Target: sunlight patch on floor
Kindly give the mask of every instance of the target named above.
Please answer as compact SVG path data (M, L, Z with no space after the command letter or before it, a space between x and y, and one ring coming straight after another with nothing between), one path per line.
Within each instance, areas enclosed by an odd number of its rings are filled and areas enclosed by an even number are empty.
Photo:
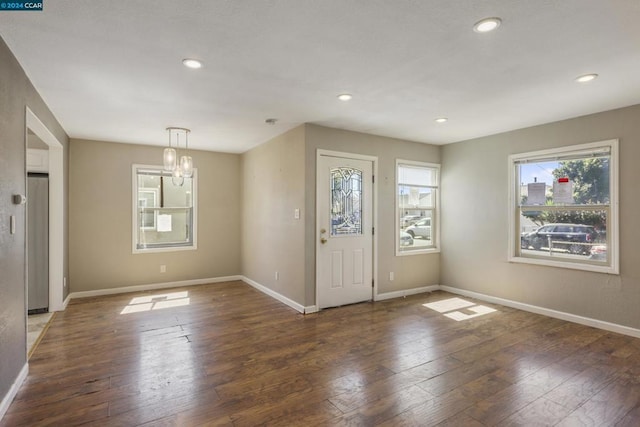
M498 311L492 308L474 303L460 298L455 297L430 303L425 303L423 306L438 312L451 319L458 321L466 320Z
M120 314L126 314L156 310L176 307L185 306L190 304L190 299L186 290L181 292L177 292L144 296L133 298L126 307L122 310Z
M464 300L460 298L450 298L443 300L424 304L422 305L426 307L439 312L439 313L443 313L468 307L475 305L475 303Z

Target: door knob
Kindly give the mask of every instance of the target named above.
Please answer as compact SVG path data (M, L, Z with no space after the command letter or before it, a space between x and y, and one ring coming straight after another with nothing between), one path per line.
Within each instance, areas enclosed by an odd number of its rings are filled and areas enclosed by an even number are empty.
M327 239L323 237L320 239L321 244L325 244L327 241Z

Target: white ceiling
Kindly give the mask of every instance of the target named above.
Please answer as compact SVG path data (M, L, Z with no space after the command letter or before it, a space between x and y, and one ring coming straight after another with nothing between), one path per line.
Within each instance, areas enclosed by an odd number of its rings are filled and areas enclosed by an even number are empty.
M443 144L640 103L640 0L284 0L163 0L109 1L45 0L43 12L0 12L0 33L70 137L133 143L163 145L167 142L166 126L190 127L192 148L241 153L303 122L429 143ZM493 33L479 34L472 30L473 23L490 16L502 17L502 25ZM185 57L198 58L205 64L201 70L186 69L180 62ZM586 73L598 73L600 77L590 84L576 84L573 78ZM349 102L339 101L335 96L346 91L355 97ZM448 123L436 124L434 118L448 116ZM274 127L263 123L268 118L279 119Z

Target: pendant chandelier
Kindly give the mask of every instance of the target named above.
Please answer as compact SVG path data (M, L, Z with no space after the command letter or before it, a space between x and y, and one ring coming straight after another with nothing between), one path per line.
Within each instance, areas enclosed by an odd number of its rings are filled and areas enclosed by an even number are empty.
M193 162L192 157L188 155L188 137L190 129L175 127L166 127L169 138L169 146L164 149L163 160L164 170L172 173L172 181L174 185L182 186L184 182L184 178L191 178L193 174ZM184 141L184 154L178 158L178 152L180 149L180 142L181 136Z

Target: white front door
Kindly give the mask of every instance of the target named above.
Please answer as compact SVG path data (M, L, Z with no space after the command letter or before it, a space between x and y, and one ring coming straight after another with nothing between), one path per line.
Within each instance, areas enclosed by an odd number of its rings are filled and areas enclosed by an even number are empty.
M370 300L372 299L373 273L373 206L372 161L319 155L317 167L317 220L316 224L317 252L316 262L317 276L317 304L319 309Z

